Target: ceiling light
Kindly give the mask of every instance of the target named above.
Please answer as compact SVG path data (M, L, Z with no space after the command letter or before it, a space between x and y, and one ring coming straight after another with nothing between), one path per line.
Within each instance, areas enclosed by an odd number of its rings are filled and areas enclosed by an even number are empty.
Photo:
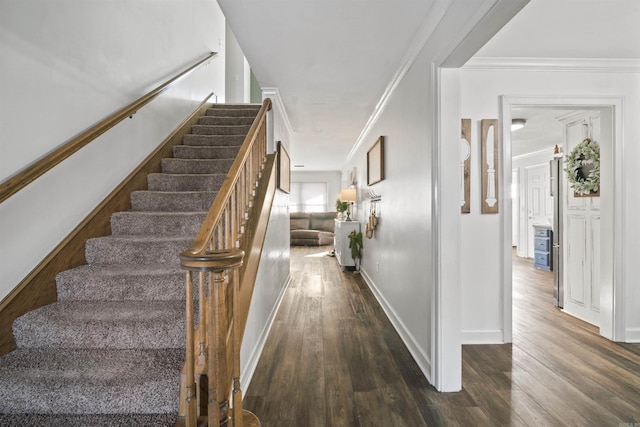
M511 131L515 131L523 128L526 124L526 120L524 119L513 119L512 122L511 127Z

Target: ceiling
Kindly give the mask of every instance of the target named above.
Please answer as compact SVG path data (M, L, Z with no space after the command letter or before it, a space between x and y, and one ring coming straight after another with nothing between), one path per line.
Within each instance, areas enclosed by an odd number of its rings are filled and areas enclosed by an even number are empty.
M563 143L563 123L557 119L572 113L571 109L537 108L532 108L514 107L511 112L513 118L519 118L527 120L524 128L511 132L512 154L513 157L548 149L551 154L555 145L562 147Z
M486 58L503 58L508 57L536 58L629 59L640 59L640 0L533 0L476 53L475 57ZM517 156L546 149L553 149L554 145L562 145L562 125L558 118L572 113L569 109L542 108L538 107L526 108L521 107L512 109L512 117L527 119L527 125L522 129L512 133L512 155Z
M299 170L339 170L356 142L412 44L436 9L445 3L456 3L480 9L479 4L494 3L498 0L218 0L221 7L252 68L261 87L277 87L285 105L293 130L290 152L292 165L304 165ZM604 58L640 59L640 0L532 0L513 19L478 51L476 56L485 57Z

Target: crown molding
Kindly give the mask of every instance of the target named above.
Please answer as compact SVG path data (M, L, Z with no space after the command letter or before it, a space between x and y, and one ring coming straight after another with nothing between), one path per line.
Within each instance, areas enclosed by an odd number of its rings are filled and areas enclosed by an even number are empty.
M360 147L376 123L388 104L394 92L420 53L429 38L436 29L438 24L446 13L449 6L449 1L443 2L436 2L429 11L423 23L405 53L401 61L399 66L375 107L375 108L347 156L346 162L350 161L356 152Z
M640 72L640 59L611 59L597 58L593 59L585 58L574 58L570 59L558 58L521 58L487 57L473 57L461 68L464 70L505 70L538 71L601 72L636 73Z

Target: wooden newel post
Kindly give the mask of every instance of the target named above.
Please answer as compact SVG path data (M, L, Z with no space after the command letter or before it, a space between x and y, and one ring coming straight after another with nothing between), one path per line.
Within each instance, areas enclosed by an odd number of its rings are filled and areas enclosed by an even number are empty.
M239 280L238 268L242 265L244 252L239 250L206 251L204 255L184 252L180 255L182 267L187 270L186 287L186 358L182 381L185 392L181 394L180 415L184 417L185 427L197 427L206 421L207 427L225 427L231 425L235 427L250 427L259 426L260 422L255 415L242 409L242 394L240 384L240 360L241 332L237 321L240 317L238 312ZM199 272L199 304L197 328L195 325L193 272ZM233 408L229 408L229 397L231 393ZM202 383L202 378L206 378L206 388ZM195 343L196 331L199 343ZM208 295L205 289L208 280Z

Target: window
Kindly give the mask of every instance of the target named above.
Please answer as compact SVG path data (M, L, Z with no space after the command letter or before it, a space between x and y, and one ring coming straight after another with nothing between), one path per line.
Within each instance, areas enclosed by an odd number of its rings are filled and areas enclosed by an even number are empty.
M310 182L291 182L290 203L290 212L322 212L327 211L327 183L325 182L320 183Z

